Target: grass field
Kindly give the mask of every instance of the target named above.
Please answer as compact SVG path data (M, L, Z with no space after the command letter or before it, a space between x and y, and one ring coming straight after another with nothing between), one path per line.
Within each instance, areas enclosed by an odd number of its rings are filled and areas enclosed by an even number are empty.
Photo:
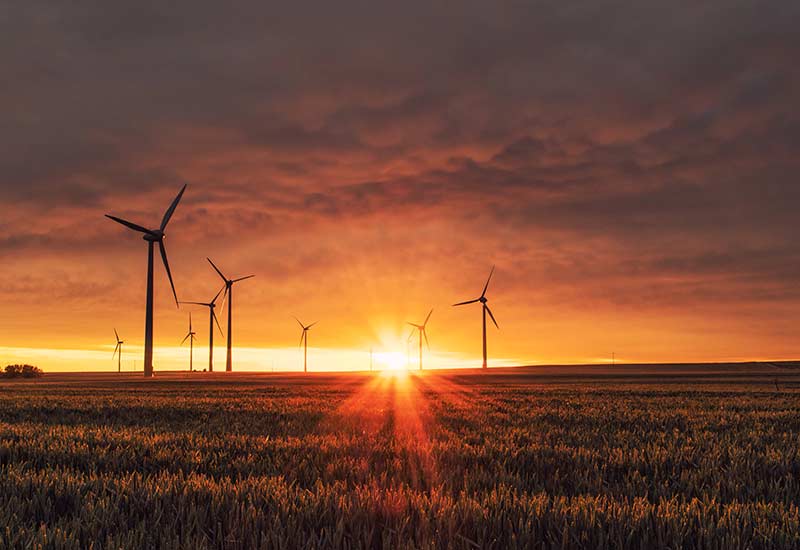
M800 390L790 383L791 373L756 365L534 368L497 371L398 375L161 374L149 382L132 375L49 375L35 382L0 382L0 548L799 548L800 541Z

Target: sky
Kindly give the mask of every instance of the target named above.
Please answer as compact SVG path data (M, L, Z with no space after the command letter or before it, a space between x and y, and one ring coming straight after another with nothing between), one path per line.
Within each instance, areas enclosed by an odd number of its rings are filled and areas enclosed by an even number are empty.
M434 308L428 330L431 366L477 366L480 361L480 307L450 304L478 297L493 264L497 266L487 297L501 329L488 330L490 365L605 362L611 358L633 362L795 359L800 353L800 248L798 224L800 2L619 2L343 2L242 3L236 10L212 2L50 3L10 1L0 13L1 120L0 129L0 362L34 361L49 370L111 370L114 326L126 342L125 365L141 367L147 246L138 235L102 216L107 212L154 228L183 183L189 186L167 230L166 244L179 299L206 302L222 284L205 259L209 256L230 277L256 275L234 287L234 347L241 369L301 368L296 320L319 321L308 338L314 369L368 368L370 347L392 364L407 356L408 321L419 322ZM207 361L208 315L202 308L175 307L163 267L155 264L155 368L185 368L189 351L180 347L191 310L198 334L195 362ZM216 368L225 367L221 347Z

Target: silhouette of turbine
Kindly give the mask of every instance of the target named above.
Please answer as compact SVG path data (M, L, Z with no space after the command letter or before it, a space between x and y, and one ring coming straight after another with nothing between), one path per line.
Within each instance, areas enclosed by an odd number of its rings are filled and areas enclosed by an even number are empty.
M413 327L415 327L419 334L419 370L423 370L423 365L422 358L423 356L422 341L424 335L426 346L430 349L427 335L426 330L426 325L429 320L432 313L433 309L431 309L423 324L407 323ZM411 335L413 336L413 330Z
M499 330L499 327L492 313L487 304L486 293L495 268L493 266L482 293L479 298L459 303L453 304L454 307L464 305L480 302L482 305L482 329L483 351L483 363L482 368L487 369L487 348L486 325L486 314L487 312L495 325Z
M302 332L300 341L300 345L304 345L304 373L307 373L307 347L308 331L319 322L315 322L307 326L303 325L301 321L295 317L294 318L302 328Z
M118 372L121 373L121 361L122 345L124 342L120 338L115 328L114 327L114 331L116 339L116 345L114 351L112 355L112 362L114 357L118 352Z
M214 333L213 329L215 322L221 335L223 335L223 333L215 313L216 301L224 289L224 285L217 293L211 301L206 303L202 302L179 302L182 304L189 304L205 306L209 308L209 364L208 371L213 373L213 347Z
M170 270L164 243L165 235L164 231L178 204L186 188L184 185L163 216L159 229L148 229L144 227L117 217L106 214L106 217L135 231L143 233L143 238L148 244L148 259L145 330L144 361L144 377L151 377L153 373L153 262L154 244L158 243L162 261L169 279L175 301L177 306L178 300Z
M228 303L227 344L226 372L232 371L232 288L233 284L254 277L254 275L250 275L234 279L228 279L214 263L207 257L208 261L225 283L225 296L227 299Z
M188 332L184 338L181 342L182 346L188 338L190 342L190 372L193 372L193 343L196 338L195 335L197 334L192 330L192 326L191 311L189 314L189 327Z

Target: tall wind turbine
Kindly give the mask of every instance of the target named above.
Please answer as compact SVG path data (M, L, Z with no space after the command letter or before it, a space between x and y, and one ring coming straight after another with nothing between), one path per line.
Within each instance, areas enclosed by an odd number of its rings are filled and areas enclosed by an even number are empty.
M188 338L190 342L190 372L193 372L193 343L196 338L196 333L193 331L192 326L191 311L189 314L189 327L188 332L181 342L181 346Z
M295 317L296 320L301 327L302 328L302 332L300 341L300 345L304 345L304 373L307 373L307 350L308 330L318 323L315 322L307 326L303 325L301 321Z
M452 306L458 306L480 302L482 305L482 320L483 352L483 363L482 368L487 369L487 348L486 325L486 314L488 313L492 321L499 330L499 327L492 313L487 304L486 293L495 267L493 266L482 293L479 298L455 304Z
M216 301L224 289L226 287L222 287L210 302L179 302L183 304L191 304L204 306L209 308L209 363L208 372L213 372L213 352L214 346L213 342L214 338L214 332L213 330L215 322L221 335L223 335L222 331L215 313Z
M158 243L162 261L169 279L175 301L177 307L178 301L168 262L164 241L165 235L164 231L178 204L186 188L185 184L165 213L158 229L149 229L117 217L106 214L108 218L138 232L143 233L143 238L148 244L148 258L145 329L144 362L144 377L152 377L153 373L153 268L154 243Z
M427 335L426 330L426 326L431 316L433 309L431 309L423 324L407 323L418 330L419 338L419 370L423 370L423 361L422 363L423 354L422 341L424 336L427 347L430 349Z
M228 279L214 263L207 257L208 261L225 283L225 295L227 298L228 304L227 343L227 350L226 371L228 372L232 371L232 288L233 284L241 281L247 279L254 277L254 275L251 275L234 279Z
M116 345L114 351L112 355L112 362L114 357L118 352L118 372L121 373L121 361L122 345L124 342L120 338L115 328L114 327L114 331L116 339Z

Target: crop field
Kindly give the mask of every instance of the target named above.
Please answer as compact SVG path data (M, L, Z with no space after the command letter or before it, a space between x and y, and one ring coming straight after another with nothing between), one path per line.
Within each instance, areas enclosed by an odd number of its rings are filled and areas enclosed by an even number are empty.
M151 381L128 375L48 375L35 381L0 382L0 548L184 548L189 549L320 548L800 548L800 393L791 374L755 364L684 367L532 368L478 372L367 374L161 374Z

